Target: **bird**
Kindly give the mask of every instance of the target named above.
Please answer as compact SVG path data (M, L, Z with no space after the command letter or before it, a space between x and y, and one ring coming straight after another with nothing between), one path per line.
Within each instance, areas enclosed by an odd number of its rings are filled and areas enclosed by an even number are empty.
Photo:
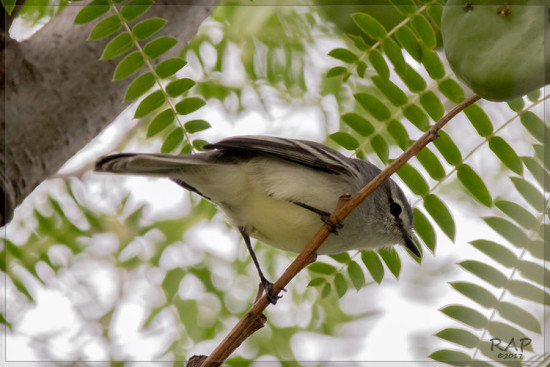
M364 160L348 157L333 149L317 142L268 136L245 135L226 138L216 143L203 145L203 152L189 154L129 153L111 154L97 159L95 167L96 172L168 178L180 186L216 204L225 214L229 222L238 229L242 236L260 277L260 292L266 292L271 303L275 303L278 297L271 294L273 285L264 275L252 247L250 237L256 238L264 243L285 251L300 252L319 229L323 221L338 235L329 236L318 250L317 254L338 254L352 249L370 250L398 244L404 246L420 259L421 254L413 239L414 222L412 209L403 191L391 178L387 179L341 223L330 222L330 216L341 196L356 193L381 171L377 166Z

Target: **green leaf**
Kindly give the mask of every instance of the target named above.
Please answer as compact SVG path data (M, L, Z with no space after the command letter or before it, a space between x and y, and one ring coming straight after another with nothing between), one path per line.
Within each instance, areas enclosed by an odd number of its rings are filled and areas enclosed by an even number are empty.
M455 103L459 103L465 99L464 91L460 85L455 81L451 79L447 79L439 82L438 86L441 93L451 101Z
M331 291L331 285L328 283L326 283L323 288L321 292L321 298L327 298Z
M414 221L414 225L415 231L426 245L430 249L432 253L435 251L436 243L436 233L428 219L419 209L413 208Z
M471 245L491 258L506 267L511 268L516 266L517 262L517 258L515 254L511 251L505 247L495 242L487 240L476 240L470 242Z
M130 2L126 5L122 7L120 11L121 15L125 18L125 20L129 21L133 20L137 18L149 9L154 2L150 0L135 0Z
M360 290L361 288L365 283L365 279L363 271L356 261L352 261L348 266L347 271L348 269L348 274L356 290Z
M133 27L132 32L138 40L143 40L147 38L162 28L167 22L164 18L154 17L153 18L149 18L139 22Z
M369 61L380 77L384 80L389 80L389 76L390 74L389 69L385 60L382 54L376 49L370 51L369 56Z
M398 169L397 174L405 183L411 190L415 194L421 196L425 195L429 192L429 187L427 183L423 177L414 167L407 163L405 163L402 167Z
M494 230L500 235L507 240L512 244L520 248L527 247L530 241L527 236L520 228L509 221L503 218L497 217L483 217L482 219Z
M437 44L437 37L432 26L426 18L421 14L417 14L412 21L412 25L414 29L419 36L421 40L425 45L431 49L435 48Z
M522 124L528 131L528 132L540 142L544 144L545 130L544 122L534 113L530 111L525 111L520 114L520 120Z
M359 77L363 78L365 76L366 68L367 70L367 65L365 62L361 61L357 64L357 72L359 76Z
M515 112L518 112L522 111L525 105L523 98L524 97L520 97L513 100L507 102L508 106Z
M438 133L440 137L434 140L434 144L441 154L449 164L456 166L462 162L462 157L460 152L458 148L453 141L445 131L441 130Z
M198 97L190 97L184 99L175 105L175 108L178 114L183 115L191 113L196 111L205 105L206 105L206 102L202 99Z
M379 40L383 39L386 35L386 30L383 25L374 18L368 14L364 13L352 13L351 16L353 20L360 29L368 36L374 40Z
M194 81L188 78L183 78L171 82L166 86L166 90L167 94L171 97L176 97L182 94L191 88L195 85Z
M148 315L143 324L144 327L147 328L149 327L156 317L161 311L165 310L165 306L164 305L162 306L152 308L150 313Z
M550 271L544 267L536 263L530 261L520 260L518 266L521 275L525 278L539 284L544 287L547 285L550 280Z
M415 4L412 0L391 0L391 3L393 3L396 10L403 14L408 15L413 15L417 12L417 8Z
M359 143L354 137L347 133L343 132L335 132L337 133L330 134L328 137L338 144L348 150L354 150L358 148L359 147Z
M431 78L435 80L442 79L445 75L445 68L439 57L437 53L433 51L429 48L422 44L422 57L421 61L425 68Z
M481 329L485 327L488 321L484 315L477 311L468 307L463 306L459 305L450 305L441 309L441 312L450 317L456 320L472 327L476 329Z
M376 252L372 251L361 251L361 258L366 267L374 280L379 284L380 284L384 276L384 268L381 261L379 256Z
M358 58L356 54L346 49L342 48L337 48L332 50L327 54L330 56L334 58L342 61L346 63L352 63L358 60Z
M506 302L502 302L497 305L496 309L503 318L516 324L528 330L541 334L541 327L538 319L520 307L516 305Z
M94 0L82 8L76 16L73 24L84 24L89 22L101 16L106 13L111 9L109 5L108 0Z
M151 88L152 88L155 83L155 78L151 72L146 72L148 73L143 74L134 80L129 86L126 92L124 100L129 101L137 98L141 96Z
M168 271L163 281L161 286L165 294L169 303L174 297L178 291L181 281L186 273L182 268L178 267Z
M110 60L115 59L124 54L128 51L133 47L133 40L129 33L123 32L118 35L108 42L104 49L102 54L100 58L102 60Z
M160 78L166 78L174 74L186 65L186 61L180 58L170 58L158 64L155 69L157 74Z
M498 299L490 292L484 288L478 285L467 282L454 282L450 284L455 290L488 309L492 308L499 303Z
M115 69L113 79L114 81L123 79L128 77L138 71L145 63L143 57L139 51L136 51L129 54L122 59L118 64Z
M34 299L32 295L29 291L26 286L17 276L13 275L10 278L13 284L19 292L26 296L29 301L34 302Z
M2 0L1 2L4 9L8 15L9 16L11 16L13 11L14 10L17 3L17 0ZM11 325L9 327L11 330ZM2 317L4 316L0 314Z
M533 91L528 93L527 95L528 99L532 102L535 102L539 100L541 93L540 94L541 90L539 89L537 89Z
M426 82L420 74L407 64L406 63L402 69L396 69L396 72L406 85L412 93L419 93L425 90L427 86Z
M328 256L330 257L338 262L346 264L351 261L351 258L348 252L342 252L342 253L330 255Z
M416 61L420 61L422 55L421 52L421 48L418 39L414 33L411 28L405 25L405 26L398 28L395 34L396 38L403 47Z
M374 128L372 124L366 119L359 115L355 113L348 113L341 116L342 120L351 128L362 136L367 136L373 132L374 132Z
M479 176L469 165L465 164L460 164L457 168L457 176L460 181L466 188L477 200L483 204L488 207L492 207L492 198L486 186L482 180Z
M138 106L134 115L134 118L139 118L143 117L147 115L164 104L165 100L164 94L159 90L152 93L148 96L143 99Z
M371 145L378 156L382 161L382 162L386 163L388 161L389 155L389 147L386 141L381 135L377 134L371 140Z
M143 47L143 51L150 59L154 59L162 55L176 45L178 41L175 38L167 36L163 36L149 42Z
M205 151L205 149L203 147L208 144L210 144L206 141L201 139L194 139L192 143L193 147L200 151Z
M506 166L514 172L520 175L523 173L523 166L521 161L519 157L515 152L511 146L502 138L497 136L492 136L494 137L489 138L489 147L502 162Z
M313 272L329 275L333 274L337 272L337 269L332 265L325 263L319 262L315 262L308 266L308 269Z
M360 36L356 34L347 33L346 36L350 38L358 49L362 51L366 51L368 48L368 46L362 36Z
M524 281L511 279L507 282L506 288L512 295L541 304L547 304L550 299L550 295L540 288L530 283Z
M436 361L448 364L455 366L464 366L473 365L482 367L491 366L489 363L479 361L475 361L468 355L462 352L453 350L443 349L435 352L429 355L428 357Z
M174 120L174 114L171 108L170 108L161 112L153 119L149 125L147 132L147 138L151 137L157 134L163 130L171 124Z
M322 278L318 277L320 278L315 278L310 281L307 286L308 287L316 287L324 283L325 283L326 279L324 278Z
M385 263L388 268L397 279L400 273L401 267L401 262L399 256L397 252L392 246L388 248L383 248L378 250L379 255Z
M419 129L422 131L428 130L430 126L429 120L425 113L415 104L407 105L403 110L403 115Z
M485 137L491 135L493 131L493 127L491 122L488 116L482 108L475 104L473 104L466 108L464 112L480 136Z
M448 208L437 196L433 194L428 194L424 199L424 206L430 215L442 230L449 238L450 240L454 242L455 236L455 225L454 220Z
M373 76L371 79L372 81L377 87L392 104L399 107L407 103L408 99L405 93L396 85L392 82L384 79L379 76Z
M427 172L433 179L438 181L442 179L445 175L445 171L442 165L437 157L428 147L425 147L415 156Z
M190 132L188 133L193 133L205 130L211 128L211 126L208 122L204 120L197 119L195 120L191 120L187 122L186 122L184 126L186 131Z
M424 109L432 119L432 120L437 121L444 116L444 107L439 99L432 91L428 91L420 96L420 103Z
M12 324L6 320L3 313L0 313L0 324L5 325L11 332L12 330ZM10 12L14 9L12 8L11 8L12 10L10 11L9 12L4 5L4 8L8 14L9 16L10 14ZM15 7L15 4L12 6Z
M391 111L377 98L367 93L358 93L353 96L361 106L375 118L380 121L388 120L391 116Z
M184 132L182 128L180 127L176 127L175 129L171 131L164 142L161 147L161 153L167 153L171 152L179 145L180 145L183 140L184 136Z
M543 212L545 200L543 194L532 184L518 177L510 177L515 187L518 191L523 197L532 207L540 212Z
M104 19L95 25L90 34L88 38L90 40L100 40L112 35L120 30L122 26L119 18L117 15L113 15Z
M534 153L536 158L541 162L543 162L546 169L550 170L550 159L546 159L547 154L546 153L546 149L545 145L537 144L533 144Z
M441 29L441 21L443 9L443 6L439 4L434 4L430 6L429 6L427 10L427 12L429 16L433 21L438 28Z
M470 332L462 329L452 328L447 328L434 335L440 338L449 341L458 345L464 346L468 348L474 348L480 342L479 338Z
M405 70L408 65L405 61L403 56L401 47L391 38L385 38L382 43L382 47L384 52L390 61L394 66L394 67L397 72Z
M327 77L334 77L342 75L346 73L347 73L347 68L342 66L338 66L331 68L327 73Z
M532 230L536 228L537 224L537 220L534 215L527 210L521 206L511 201L499 200L500 201L495 201L495 205L504 213L513 220L524 228Z
M550 191L550 175L535 158L526 156L520 158L529 171L537 181L541 187L543 187L546 192Z
M399 121L395 120L391 120L388 124L388 132L401 148L404 150L410 145L409 141L409 137L407 131Z
M341 273L337 273L334 278L334 284L338 297L339 298L343 297L343 295L347 292L348 288L347 282L346 281Z
M501 272L493 267L487 264L480 262L472 260L467 260L457 264L471 273L475 275L479 278L498 288L500 288L504 286L507 280L506 276Z

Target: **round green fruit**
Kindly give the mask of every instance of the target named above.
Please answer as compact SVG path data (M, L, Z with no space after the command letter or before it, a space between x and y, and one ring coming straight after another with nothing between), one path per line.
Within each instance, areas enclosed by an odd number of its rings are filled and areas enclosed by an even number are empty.
M524 95L549 83L550 79L550 45L544 45L545 39L550 43L550 9L547 0L500 1L490 0L449 0L445 6L442 17L442 33L445 52L451 67L457 76L481 97L489 100L500 101L510 100Z

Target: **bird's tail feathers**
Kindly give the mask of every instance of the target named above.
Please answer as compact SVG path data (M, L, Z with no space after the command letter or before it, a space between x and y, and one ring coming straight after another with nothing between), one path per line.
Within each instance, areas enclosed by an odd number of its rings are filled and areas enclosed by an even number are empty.
M202 155L181 155L155 154L129 153L122 153L105 156L96 160L95 171L100 172L143 175L157 177L169 177L182 172L185 168L189 168L193 166L202 166L210 164Z

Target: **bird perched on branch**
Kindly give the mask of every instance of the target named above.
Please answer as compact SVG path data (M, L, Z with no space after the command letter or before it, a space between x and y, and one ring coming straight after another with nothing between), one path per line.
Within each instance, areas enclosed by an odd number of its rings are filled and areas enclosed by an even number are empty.
M272 285L263 275L251 245L250 236L282 250L300 252L319 229L321 220L327 223L337 235L329 236L319 249L318 254L334 254L353 249L368 250L396 244L403 245L417 256L422 255L412 239L413 217L411 207L401 189L390 179L385 181L341 223L330 222L330 214L335 209L340 196L357 192L379 173L380 169L371 163L359 159L349 158L334 150L316 142L263 136L236 136L203 146L208 152L181 155L124 153L102 157L96 163L95 171L122 174L129 174L168 178L185 188L216 204L226 215L231 223L238 228L243 237L260 277L262 290L267 292L271 302L275 303L277 298L270 294Z

